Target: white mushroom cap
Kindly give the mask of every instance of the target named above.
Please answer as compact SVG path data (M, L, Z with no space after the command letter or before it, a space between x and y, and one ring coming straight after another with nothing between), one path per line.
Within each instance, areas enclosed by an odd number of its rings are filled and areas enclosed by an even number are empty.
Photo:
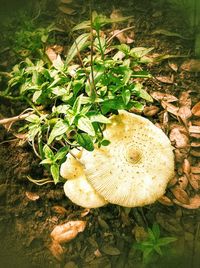
M68 179L65 183L64 186L64 191L66 196L74 203L80 206L87 208L95 208L103 206L108 203L105 199L98 194L90 184L87 179L85 175L84 166L75 158L70 154L67 155L67 159L61 166L60 173L63 178ZM73 148L72 153L75 157L79 158L81 154L81 152Z
M162 196L165 192L167 184L174 174L174 160L173 149L169 140L162 130L158 128L150 121L140 116L123 111L119 111L119 115L115 115L111 117L111 123L104 132L104 137L112 142L108 146L104 147L98 148L91 152L83 150L80 160L84 165L87 178L96 191L111 203L127 207L143 206L154 202Z

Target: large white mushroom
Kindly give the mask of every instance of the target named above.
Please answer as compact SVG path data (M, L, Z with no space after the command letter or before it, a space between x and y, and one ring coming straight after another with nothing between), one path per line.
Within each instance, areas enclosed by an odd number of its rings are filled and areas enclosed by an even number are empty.
M67 155L67 159L61 166L60 173L63 178L67 179L67 180L64 185L64 191L66 196L74 203L80 206L87 208L95 208L103 206L108 203L107 201L96 192L92 186L87 180L85 174L83 165L77 160L81 157L81 153L78 149L74 149Z
M174 174L174 160L173 149L168 138L161 129L157 128L152 122L140 116L124 111L119 111L120 114L111 116L111 124L108 124L104 133L104 137L112 142L108 146L99 148L97 147L91 152L83 150L79 160L83 164L86 176L88 181L101 196L111 203L126 207L133 207L142 206L153 203L164 194L168 183Z

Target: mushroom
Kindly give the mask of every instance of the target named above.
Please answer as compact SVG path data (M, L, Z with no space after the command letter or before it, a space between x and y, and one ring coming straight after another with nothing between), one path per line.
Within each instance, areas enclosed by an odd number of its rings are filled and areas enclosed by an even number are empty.
M106 128L104 132L104 137L112 142L108 146L99 148L96 146L92 153L83 149L79 160L83 164L87 179L91 186L106 200L111 203L126 207L133 207L142 206L153 203L164 194L168 183L174 177L174 158L173 149L168 138L161 129L157 128L151 121L140 116L121 110L118 115L114 115L110 117L111 123Z
M74 203L80 206L87 208L95 208L103 206L108 203L106 200L97 193L87 180L84 170L84 166L80 163L78 159L79 159L81 155L81 151L77 150L78 149L73 149L72 151L71 149L71 153L67 154L67 159L61 166L60 173L63 178L68 179L65 183L64 186L64 191L66 196Z

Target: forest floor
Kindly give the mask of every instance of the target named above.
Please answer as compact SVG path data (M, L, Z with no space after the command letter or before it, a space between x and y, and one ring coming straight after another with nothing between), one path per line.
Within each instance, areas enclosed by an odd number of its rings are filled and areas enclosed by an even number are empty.
M153 77L146 82L145 87L154 99L154 103L144 111L143 115L147 117L166 132L175 148L176 170L176 177L171 181L165 198L154 204L141 208L132 208L128 215L120 206L108 205L102 208L87 210L75 205L65 197L62 184L38 186L28 180L27 176L32 176L40 178L44 177L44 172L28 143L22 143L17 140L9 141L12 135L0 126L0 235L1 239L0 248L0 267L5 268L37 268L53 267L60 268L108 268L113 267L118 268L141 267L141 255L134 250L133 245L139 236L144 234L147 227L151 227L155 221L159 224L162 236L174 236L178 239L163 251L163 256L156 259L149 267L182 267L193 268L200 267L200 161L199 163L200 149L200 105L193 108L200 100L200 62L191 61L194 57L192 48L194 40L188 39L188 30L183 23L183 19L170 9L157 6L147 6L147 1L119 1L110 8L105 2L94 7L97 11L109 14L115 9L119 9L124 16L133 16L133 23L134 27L129 33L134 41L133 46L154 47L153 53L164 55L186 55L186 57L180 57L163 60L148 67ZM62 253L52 254L50 234L56 225L65 223L76 220L86 221L86 228L73 240L62 245ZM0 110L1 116L15 116L20 110L20 105L0 98L1 103ZM179 33L181 36L173 36L174 32ZM4 61L0 59L0 65Z

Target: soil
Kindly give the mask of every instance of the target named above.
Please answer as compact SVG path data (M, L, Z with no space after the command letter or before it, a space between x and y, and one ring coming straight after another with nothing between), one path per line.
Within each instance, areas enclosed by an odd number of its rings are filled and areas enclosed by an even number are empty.
M49 184L38 186L28 180L27 176L41 178L50 176L42 168L28 143L19 141L0 126L0 235L1 239L0 248L0 267L5 268L43 268L47 267L66 268L103 268L113 267L118 268L141 267L141 256L135 253L133 245L138 227L148 228L155 222L160 225L162 236L175 236L178 240L165 249L162 257L148 267L182 267L193 268L200 267L200 209L187 209L183 207L181 201L179 205L173 202L168 206L158 202L152 205L141 208L133 208L128 215L124 209L114 205L108 205L102 208L88 211L71 203L64 195L62 184ZM134 46L154 47L155 54L187 55L191 58L193 57L192 40L162 35L152 35L153 30L166 29L173 32L177 32L184 36L188 37L189 33L183 22L183 18L175 13L167 6L149 5L149 1L117 1L113 2L112 8L118 9L125 15L132 15L134 23ZM158 91L162 93L168 93L179 98L183 92L189 92L193 107L200 99L199 72L187 72L179 68L173 71L168 62L173 63L180 67L185 58L166 60L159 64L149 66L149 70L154 77L167 77L168 81L164 82L155 78L145 83L149 92ZM60 261L55 258L49 249L51 242L50 234L56 225L64 223L69 220L83 220L87 222L86 229L70 242L62 245L64 252ZM2 99L0 113L5 116L12 116L20 110L20 105ZM157 100L153 102L160 110L159 114L148 118L154 122L163 126L163 114L165 110ZM98 11L108 13L108 3L98 1L94 8ZM167 128L173 123L183 125L174 115L168 112ZM185 191L190 198L199 194L199 190L188 186ZM199 157L190 155L189 159L192 166L199 166ZM176 170L178 178L183 174L177 162ZM175 199L169 190L167 196L171 200Z

